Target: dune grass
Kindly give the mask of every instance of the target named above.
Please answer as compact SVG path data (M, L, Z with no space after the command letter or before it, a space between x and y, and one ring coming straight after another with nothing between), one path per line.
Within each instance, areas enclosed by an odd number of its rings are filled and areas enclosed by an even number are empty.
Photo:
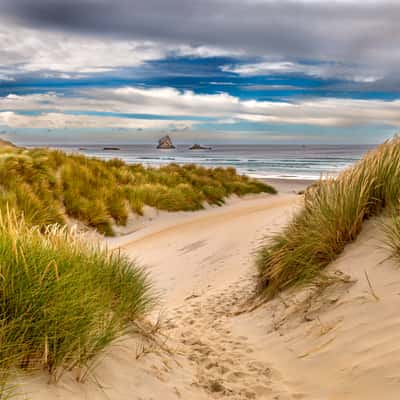
M125 333L126 328L146 314L155 301L145 272L119 254L109 252L96 245L85 244L77 235L57 226L49 227L43 234L38 228L30 227L20 218L11 212L0 215L0 382L5 383L10 375L18 371L47 370L55 381L63 370L77 368L84 370L90 367L90 361L114 340Z
M13 393L8 383L17 371L34 371L47 370L53 380L57 380L64 370L78 369L83 376L96 356L112 342L145 316L154 304L155 298L146 274L132 262L123 256L82 240L80 236L66 228L66 218L73 217L107 234L112 234L111 223L126 223L128 212L126 186L135 183L135 176L129 172L131 167L116 161L107 163L78 156L69 156L62 152L40 149L28 150L3 144L0 149L0 398L6 398Z
M128 165L117 159L103 161L75 154L68 155L60 151L53 151L46 149L34 149L30 150L2 145L0 150L0 210L4 209L7 204L25 216L27 223L44 227L51 223L65 224L67 217L76 219L106 235L113 235L113 224L125 225L130 212L142 215L144 205L167 211L190 211L202 209L205 203L222 205L227 197L233 194L240 196L251 193L276 193L272 187L247 177L238 175L233 168L217 168L209 169L193 165L180 166L172 164L158 168L146 168L141 165Z
M292 285L307 283L319 276L320 272L341 253L346 244L354 240L360 232L364 220L379 213L382 209L398 206L400 198L400 139L396 137L370 152L360 161L340 174L337 178L322 180L306 191L302 210L296 215L283 232L272 237L271 242L260 250L257 262L259 273L259 283L264 293L269 297Z
M384 241L390 250L393 256L400 262L400 201L398 207L393 210L389 218L385 220L383 224L383 228L385 235L385 239Z

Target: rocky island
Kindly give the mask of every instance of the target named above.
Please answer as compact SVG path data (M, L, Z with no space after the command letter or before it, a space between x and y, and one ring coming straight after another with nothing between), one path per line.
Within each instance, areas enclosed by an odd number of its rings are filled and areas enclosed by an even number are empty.
M158 146L157 144L157 149L175 149L175 148L169 135L166 135L159 139Z
M103 150L106 151L117 151L121 149L119 147L107 146L108 147L103 147Z
M194 144L188 149L191 150L212 150L212 147L203 146L198 144Z

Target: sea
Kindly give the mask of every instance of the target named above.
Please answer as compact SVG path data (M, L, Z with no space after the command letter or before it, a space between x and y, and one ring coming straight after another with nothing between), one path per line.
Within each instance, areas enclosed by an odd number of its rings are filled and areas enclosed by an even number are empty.
M130 164L140 163L148 166L157 167L171 163L176 163L181 165L193 163L207 167L235 167L239 173L258 178L301 179L310 180L317 179L322 176L335 175L358 160L367 152L372 149L374 145L236 145L211 145L212 150L189 150L189 145L177 145L177 149L165 150L158 150L155 145L138 144L134 145L69 145L47 146L64 150L69 153L81 153L87 156L108 160L114 158L119 158ZM114 147L116 149L104 149Z

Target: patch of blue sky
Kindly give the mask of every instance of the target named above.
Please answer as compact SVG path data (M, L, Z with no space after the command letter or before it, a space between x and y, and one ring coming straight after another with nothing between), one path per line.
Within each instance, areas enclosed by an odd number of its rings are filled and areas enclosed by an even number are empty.
M113 117L125 119L161 120L182 121L196 121L208 123L216 123L221 119L214 117L200 116L184 115L176 116L172 115L150 114L127 113L109 112L98 111L84 110L67 110L62 112L63 114L68 115L73 115L105 117ZM27 110L19 110L17 111L9 109L2 110L3 111L13 111L17 114L29 116L37 116L42 114L56 112L61 112L53 109Z
M89 111L65 111L64 114L71 115L85 115L103 117L115 117L129 119L159 120L173 120L177 121L186 120L195 121L214 122L218 121L218 118L215 118L203 116L193 116L189 115L181 116L168 115L154 114L145 114L127 113L107 112L93 111L87 110Z
M296 73L247 76L241 76L235 73L223 71L221 67L225 65L239 64L244 61L226 57L210 57L206 58L186 57L171 57L166 59L147 62L139 67L125 68L119 68L109 72L103 73L80 75L72 75L69 80L57 77L46 77L42 74L17 75L14 81L0 81L0 96L5 96L11 93L22 95L37 93L45 93L50 91L67 96L76 96L79 89L102 88L109 88L125 86L160 87L171 87L181 91L190 90L199 94L215 94L223 92L244 100L249 99L271 101L295 101L302 98L313 97L327 97L390 100L399 98L399 90L392 86L381 88L378 83L352 82L335 79L328 79Z

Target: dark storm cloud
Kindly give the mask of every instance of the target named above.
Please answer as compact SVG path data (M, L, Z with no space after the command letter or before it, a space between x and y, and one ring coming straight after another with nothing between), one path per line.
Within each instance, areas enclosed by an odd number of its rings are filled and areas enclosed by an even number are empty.
M277 57L288 59L314 59L376 64L389 71L397 66L400 59L400 52L398 42L400 35L400 3L389 1L306 1L282 0L278 1L234 0L204 0L200 1L180 0L35 0L1 0L0 5L1 14L16 19L25 25L98 35L114 35L126 38L157 41L163 43L215 46L233 50L241 50L251 55Z

